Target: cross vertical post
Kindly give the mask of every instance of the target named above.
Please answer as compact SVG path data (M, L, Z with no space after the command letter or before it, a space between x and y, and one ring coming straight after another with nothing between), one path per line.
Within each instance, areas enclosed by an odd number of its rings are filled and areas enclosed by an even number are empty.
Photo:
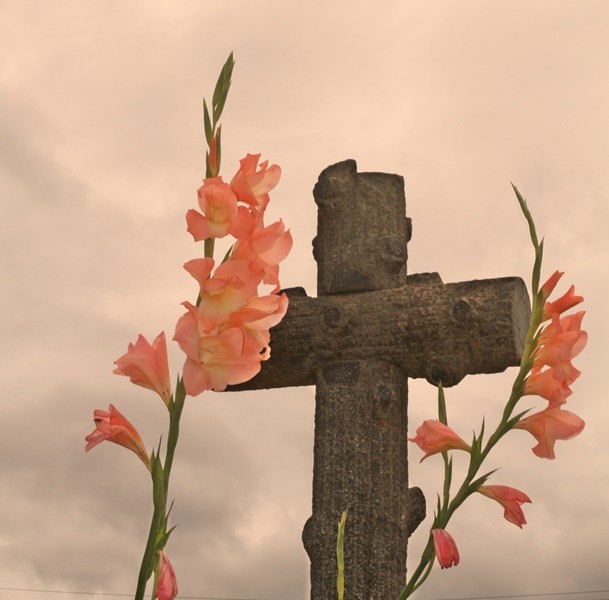
M325 599L336 584L336 527L343 510L347 509L345 560L345 586L347 598L396 598L403 587L406 576L406 551L409 532L406 511L408 487L407 447L407 376L400 368L384 359L371 357L367 360L337 360L328 362L317 370L312 514L304 529L303 540L311 561L311 599ZM400 287L406 283L407 244L409 237L403 178L397 175L374 173L358 174L354 161L346 161L323 170L313 192L318 208L318 234L313 243L314 257L318 264L318 296L362 292ZM349 326L339 310L330 308L324 314L324 322L338 331Z

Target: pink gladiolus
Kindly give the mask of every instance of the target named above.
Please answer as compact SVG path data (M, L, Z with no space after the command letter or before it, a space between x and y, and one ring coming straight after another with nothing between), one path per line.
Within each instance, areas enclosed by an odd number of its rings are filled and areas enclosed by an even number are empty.
M289 301L286 294L274 295L259 297L254 297L249 300L247 305L240 311L232 314L226 322L225 327L240 327L244 333L246 346L253 344L254 352L258 352L261 360L267 360L270 356L270 328L278 324L286 313Z
M108 411L98 409L94 411L94 421L97 428L85 438L86 444L85 451L88 451L103 441L107 440L122 446L134 452L150 471L150 458L146 450L143 442L135 427L110 403Z
M533 356L533 368L540 368L543 366L555 367L562 363L567 363L581 352L587 343L587 333L584 331L565 331L561 333L556 333L551 337L545 341L544 345L538 346Z
M197 280L200 286L200 316L206 330L211 330L219 326L227 319L229 315L242 309L251 297L255 296L261 277L249 269L248 261L242 260L230 260L220 265L210 277L214 262L212 258L200 258L191 260L184 264L184 268Z
M238 207L237 198L229 185L222 181L221 177L207 178L198 191L198 202L203 215L191 208L187 213L186 218L188 231L193 237L195 241L199 241L211 238L221 238L229 234L239 237L245 235L251 220L248 210L244 207Z
M559 407L548 407L547 409L524 418L517 422L514 427L518 429L526 430L534 436L538 443L533 449L534 454L542 458L555 459L554 446L556 440L567 440L573 438L583 430L585 423L580 417Z
M431 532L433 536L434 546L437 559L442 569L458 565L460 560L458 550L455 541L449 533L442 529L432 529Z
M521 528L526 521L521 505L526 502L531 503L530 498L522 492L512 487L500 485L483 485L478 488L478 492L496 501L503 506L505 519Z
M583 319L585 315L585 311L579 311L576 313L562 317L561 317L556 313L553 314L551 323L544 327L538 338L538 345L543 345L551 341L556 335L568 332L580 332Z
M231 327L219 332L207 330L205 324L206 318L199 309L188 302L182 304L189 310L177 322L174 338L187 356L183 372L183 377L186 393L191 396L195 396L208 389L223 391L226 386L244 382L252 378L260 370L261 354L264 348L261 344L255 345L247 339L240 327Z
M556 407L565 403L567 398L572 392L569 386L579 375L579 371L572 373L570 378L555 377L555 369L546 369L544 370L533 370L526 379L524 385L524 395L537 395L549 401L549 407Z
M555 271L541 287L542 293L545 301L551 294L561 277L563 276L564 272Z
M441 422L434 420L426 420L416 431L417 435L413 438L409 438L409 441L416 443L425 453L420 462L434 454L454 449L461 449L469 452L471 450L470 446L449 427Z
M159 568L156 592L155 597L159 600L173 600L176 598L178 591L177 579L171 563L167 555L164 551L159 551Z
M249 261L250 268L254 273L259 273L265 284L275 285L274 293L279 290L278 271L279 273L278 263L284 260L292 248L293 240L290 232L285 230L284 223L280 220L267 227L260 227L256 229L247 237L238 241L235 245L232 256L235 259L241 259Z
M171 401L170 381L165 333L163 332L155 338L151 346L143 336L139 335L135 344L128 344L128 352L115 361L117 368L112 372L116 374L128 376L133 383L157 392L168 406Z
M581 296L574 295L574 288L573 284L563 296L552 302L546 302L543 311L542 321L550 319L554 313L560 314L566 311L580 303L585 299Z
M260 211L264 211L269 201L269 197L268 193L277 185L281 175L281 170L279 166L274 164L267 168L268 161L264 161L258 165L260 154L252 155L248 153L246 157L240 160L240 168L233 178L230 185L240 201L241 201Z

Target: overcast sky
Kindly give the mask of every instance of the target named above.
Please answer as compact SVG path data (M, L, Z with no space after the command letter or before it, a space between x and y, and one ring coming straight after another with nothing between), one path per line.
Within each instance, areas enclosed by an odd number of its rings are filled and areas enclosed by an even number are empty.
M271 217L283 219L295 238L293 251L282 267L283 287L302 285L315 294L315 265L310 251L317 218L311 190L322 168L349 157L357 161L359 170L398 173L406 178L407 213L413 219L414 233L409 248L409 272L438 271L445 282L513 275L529 280L532 258L526 226L509 185L512 180L527 198L546 243L544 274L565 270L563 291L572 281L584 296L589 345L575 363L582 373L567 407L587 421L580 437L557 444L556 461L543 461L532 455L533 437L515 431L489 460L489 468L502 467L493 481L522 489L534 502L524 507L528 523L521 531L503 519L499 506L479 496L459 511L450 527L462 555L458 568L434 572L417 597L424 599L609 589L609 483L606 374L609 247L605 231L609 220L609 3L602 0L328 2L160 0L0 0L0 142L1 380L3 388L0 453L0 599L73 599L75 595L6 591L15 588L132 594L150 517L148 474L131 454L107 443L84 455L84 436L93 429L92 410L114 403L136 424L150 448L165 428L165 408L156 396L112 374L113 362L140 333L151 339L164 329L170 338L183 301L197 295L192 280L180 267L197 249L185 229L184 214L194 204L204 169L202 98L210 98L219 69L232 49L237 63L223 121L223 174L230 179L246 152L258 153L283 167L283 179L272 195ZM217 395L208 393L187 402L172 484L176 529L169 546L183 596L301 600L308 596L308 560L300 541L302 526L310 514L314 389ZM498 418L515 372L469 378L447 392L450 423L467 438L482 418ZM442 464L438 457L419 464L419 450L410 447L410 478L434 504ZM435 390L424 382L412 381L409 398L410 430L435 414ZM414 567L430 526L427 519L410 541L409 562ZM177 373L184 359L171 343L171 370Z

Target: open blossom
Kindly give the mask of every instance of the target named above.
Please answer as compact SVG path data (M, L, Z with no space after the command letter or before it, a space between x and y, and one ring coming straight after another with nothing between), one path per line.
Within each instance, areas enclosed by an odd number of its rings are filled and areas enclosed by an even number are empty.
M258 165L260 154L247 154L246 157L240 160L240 168L233 178L230 185L239 200L260 211L264 211L269 201L269 192L278 184L281 174L281 170L279 166L275 164L268 167L268 161L264 161Z
M478 488L478 492L498 502L504 509L504 515L505 519L521 528L527 522L521 507L522 503L530 503L531 501L529 497L521 491L511 487L502 485L483 485Z
M426 453L420 462L434 454L454 449L461 449L469 452L471 450L470 446L449 427L439 421L433 420L426 420L416 431L417 436L408 440L415 443Z
M571 360L577 356L586 346L588 338L587 332L580 328L585 311L578 312L561 318L557 312L552 315L552 322L545 327L539 335L536 349L533 355L533 371L540 370L544 365L552 368L554 378L565 381L569 386L581 373L572 365Z
M433 538L436 556L442 569L458 565L460 560L458 550L455 542L451 535L443 529L432 529L431 531Z
M177 579L172 565L167 555L164 551L159 551L159 570L155 597L159 600L174 600L176 597L178 592Z
M94 420L96 429L85 438L86 443L85 451L88 451L103 441L109 441L115 443L135 452L150 471L150 458L146 450L143 442L139 434L135 428L111 403L107 412L98 408L94 412Z
M544 370L533 370L525 380L524 385L524 395L537 395L549 401L549 407L556 407L565 403L568 396L572 394L569 385L579 376L580 372L574 369L569 378L555 377L555 369L549 368Z
M538 443L532 450L535 454L541 458L555 459L554 446L556 440L568 440L577 435L583 430L585 423L580 417L559 407L549 407L544 410L522 419L515 424L514 428L526 430L534 436Z
M135 344L128 344L128 352L115 361L117 368L112 372L130 377L131 382L157 392L167 405L171 400L170 380L165 333L163 332L155 338L152 345L140 334Z
M259 225L247 236L237 242L233 250L232 259L242 259L248 261L250 270L261 275L263 283L276 286L272 293L279 291L279 283L278 276L279 268L278 264L287 257L293 245L293 241L290 231L286 231L284 223L280 220L266 227L261 224L263 220L259 219Z
M267 360L270 356L270 334L269 329L278 324L286 313L289 301L286 294L272 294L266 296L250 298L247 305L240 311L232 314L226 322L226 327L241 327L246 339L252 337L251 341L259 351L261 360Z
M249 269L248 262L244 260L229 260L223 263L211 274L214 264L213 258L198 258L184 263L184 268L198 281L200 288L200 317L206 330L211 330L221 325L228 317L232 313L239 311L248 303L249 299L257 294L257 290L261 277Z
M208 331L205 326L205 317L199 309L188 302L183 302L188 311L177 322L174 338L186 355L183 373L183 379L186 393L191 396L195 396L206 390L222 391L229 385L241 383L250 379L259 372L263 346L246 338L241 328L231 327L222 331Z
M238 206L237 197L229 185L223 181L221 177L206 178L198 191L198 201L202 214L192 208L188 211L186 217L188 231L193 237L195 241L199 241L211 238L221 238L229 234L239 238L246 234L251 219L247 208Z

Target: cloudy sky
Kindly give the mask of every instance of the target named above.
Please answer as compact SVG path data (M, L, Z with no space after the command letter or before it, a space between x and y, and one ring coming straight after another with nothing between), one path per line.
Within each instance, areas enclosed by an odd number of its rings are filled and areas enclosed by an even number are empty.
M464 506L450 526L461 552L461 565L446 571L435 569L419 600L576 592L561 598L600 600L609 592L582 595L582 591L609 590L609 474L605 372L609 249L605 232L609 218L609 3L600 0L328 2L161 0L0 0L0 199L2 417L0 423L0 599L93 598L68 592L132 594L151 509L147 473L132 455L111 444L85 455L83 437L92 430L92 410L114 403L135 422L150 448L165 429L165 411L158 397L112 374L113 362L141 332L151 339L163 329L171 336L183 302L197 293L181 265L199 251L185 231L184 213L193 206L204 170L201 99L210 98L219 69L232 49L237 63L223 122L223 174L230 178L246 152L260 152L284 170L269 211L291 228L295 247L282 268L283 287L302 285L315 294L315 265L310 251L317 219L311 191L321 169L346 158L355 158L360 170L403 174L414 233L409 248L409 272L438 271L445 282L513 275L529 280L531 257L527 231L509 184L515 182L527 198L546 242L545 275L559 268L584 296L590 344L575 363L583 372L568 406L588 422L582 436L557 445L557 460L544 462L531 454L532 437L515 431L489 460L489 468L502 467L494 480L524 490L534 501L525 507L528 523L522 531L505 521L498 506L479 496ZM187 403L172 484L177 529L169 545L183 597L298 600L308 596L308 561L299 537L310 512L314 389L217 395L207 393ZM451 424L466 437L485 414L488 422L498 418L515 371L470 378L447 392ZM440 459L418 463L419 451L411 448L411 479L433 503L439 483ZM412 381L409 402L411 430L434 414L435 392L426 382ZM409 563L415 566L430 520L411 538ZM180 351L170 348L173 373L181 368ZM54 594L13 589L65 591Z

